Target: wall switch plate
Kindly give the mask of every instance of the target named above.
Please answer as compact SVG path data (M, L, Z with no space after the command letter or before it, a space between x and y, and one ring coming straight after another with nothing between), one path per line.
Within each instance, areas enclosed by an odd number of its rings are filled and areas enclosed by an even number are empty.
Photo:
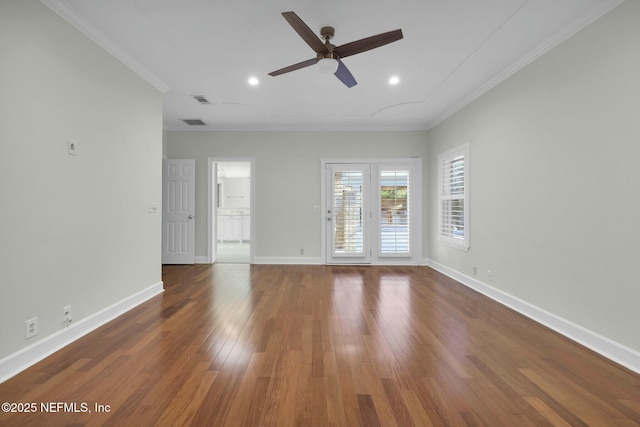
M26 329L25 334L25 339L28 339L38 334L38 319L39 318L35 317L31 319L30 319L25 322Z
M150 202L148 205L148 213L157 213L158 211L158 204L155 202Z
M63 323L68 323L72 321L71 314L71 307L70 305L68 306L63 307L63 311L62 318Z
M67 143L67 151L68 155L75 156L77 151L77 142L73 140L68 140Z

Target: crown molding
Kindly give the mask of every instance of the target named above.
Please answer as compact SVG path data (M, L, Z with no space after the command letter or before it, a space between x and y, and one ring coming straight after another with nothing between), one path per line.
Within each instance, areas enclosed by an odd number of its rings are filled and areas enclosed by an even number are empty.
M562 43L610 11L624 2L626 0L609 0L602 2L546 41L495 76L479 88L457 102L437 116L429 122L427 128L430 129L449 118L454 114L516 73L549 51Z
M163 94L169 91L170 87L161 80L135 59L118 47L114 42L98 29L88 23L60 0L41 0L42 3L53 11L86 36L97 44L158 90Z

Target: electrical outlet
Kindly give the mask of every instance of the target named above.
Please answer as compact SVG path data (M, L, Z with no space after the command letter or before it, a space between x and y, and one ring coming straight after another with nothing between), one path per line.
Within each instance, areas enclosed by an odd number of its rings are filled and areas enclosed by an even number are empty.
M71 306L66 306L64 307L63 308L62 321L67 324L72 321L71 314Z
M24 323L26 324L25 339L28 339L38 334L38 319L39 318L35 317L33 318L28 320Z
M493 275L492 270L487 270L487 277L488 281L492 281L492 279Z
M300 251L300 255L304 255L304 248L301 248Z
M477 276L478 272L478 268L475 266L473 266L473 275L476 276Z

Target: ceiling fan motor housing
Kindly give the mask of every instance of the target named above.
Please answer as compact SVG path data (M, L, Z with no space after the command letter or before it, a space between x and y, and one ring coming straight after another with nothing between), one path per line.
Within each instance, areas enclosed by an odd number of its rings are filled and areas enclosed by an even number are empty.
M333 37L335 32L334 28L330 26L322 27L320 33L325 40L326 51L318 52L317 56L318 62L322 59L333 59L338 60L338 55L334 51L335 46L329 42Z
M327 51L318 53L317 55L317 59L318 61L322 59L333 59L338 60L339 56L332 49ZM336 46L330 45L334 48Z

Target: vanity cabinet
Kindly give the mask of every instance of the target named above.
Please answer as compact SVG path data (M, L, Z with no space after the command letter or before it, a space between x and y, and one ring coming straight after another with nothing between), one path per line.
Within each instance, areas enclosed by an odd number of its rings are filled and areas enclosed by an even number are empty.
M241 242L243 241L248 242L250 239L250 215L218 215L217 223L218 227L217 232L217 238L219 242Z

